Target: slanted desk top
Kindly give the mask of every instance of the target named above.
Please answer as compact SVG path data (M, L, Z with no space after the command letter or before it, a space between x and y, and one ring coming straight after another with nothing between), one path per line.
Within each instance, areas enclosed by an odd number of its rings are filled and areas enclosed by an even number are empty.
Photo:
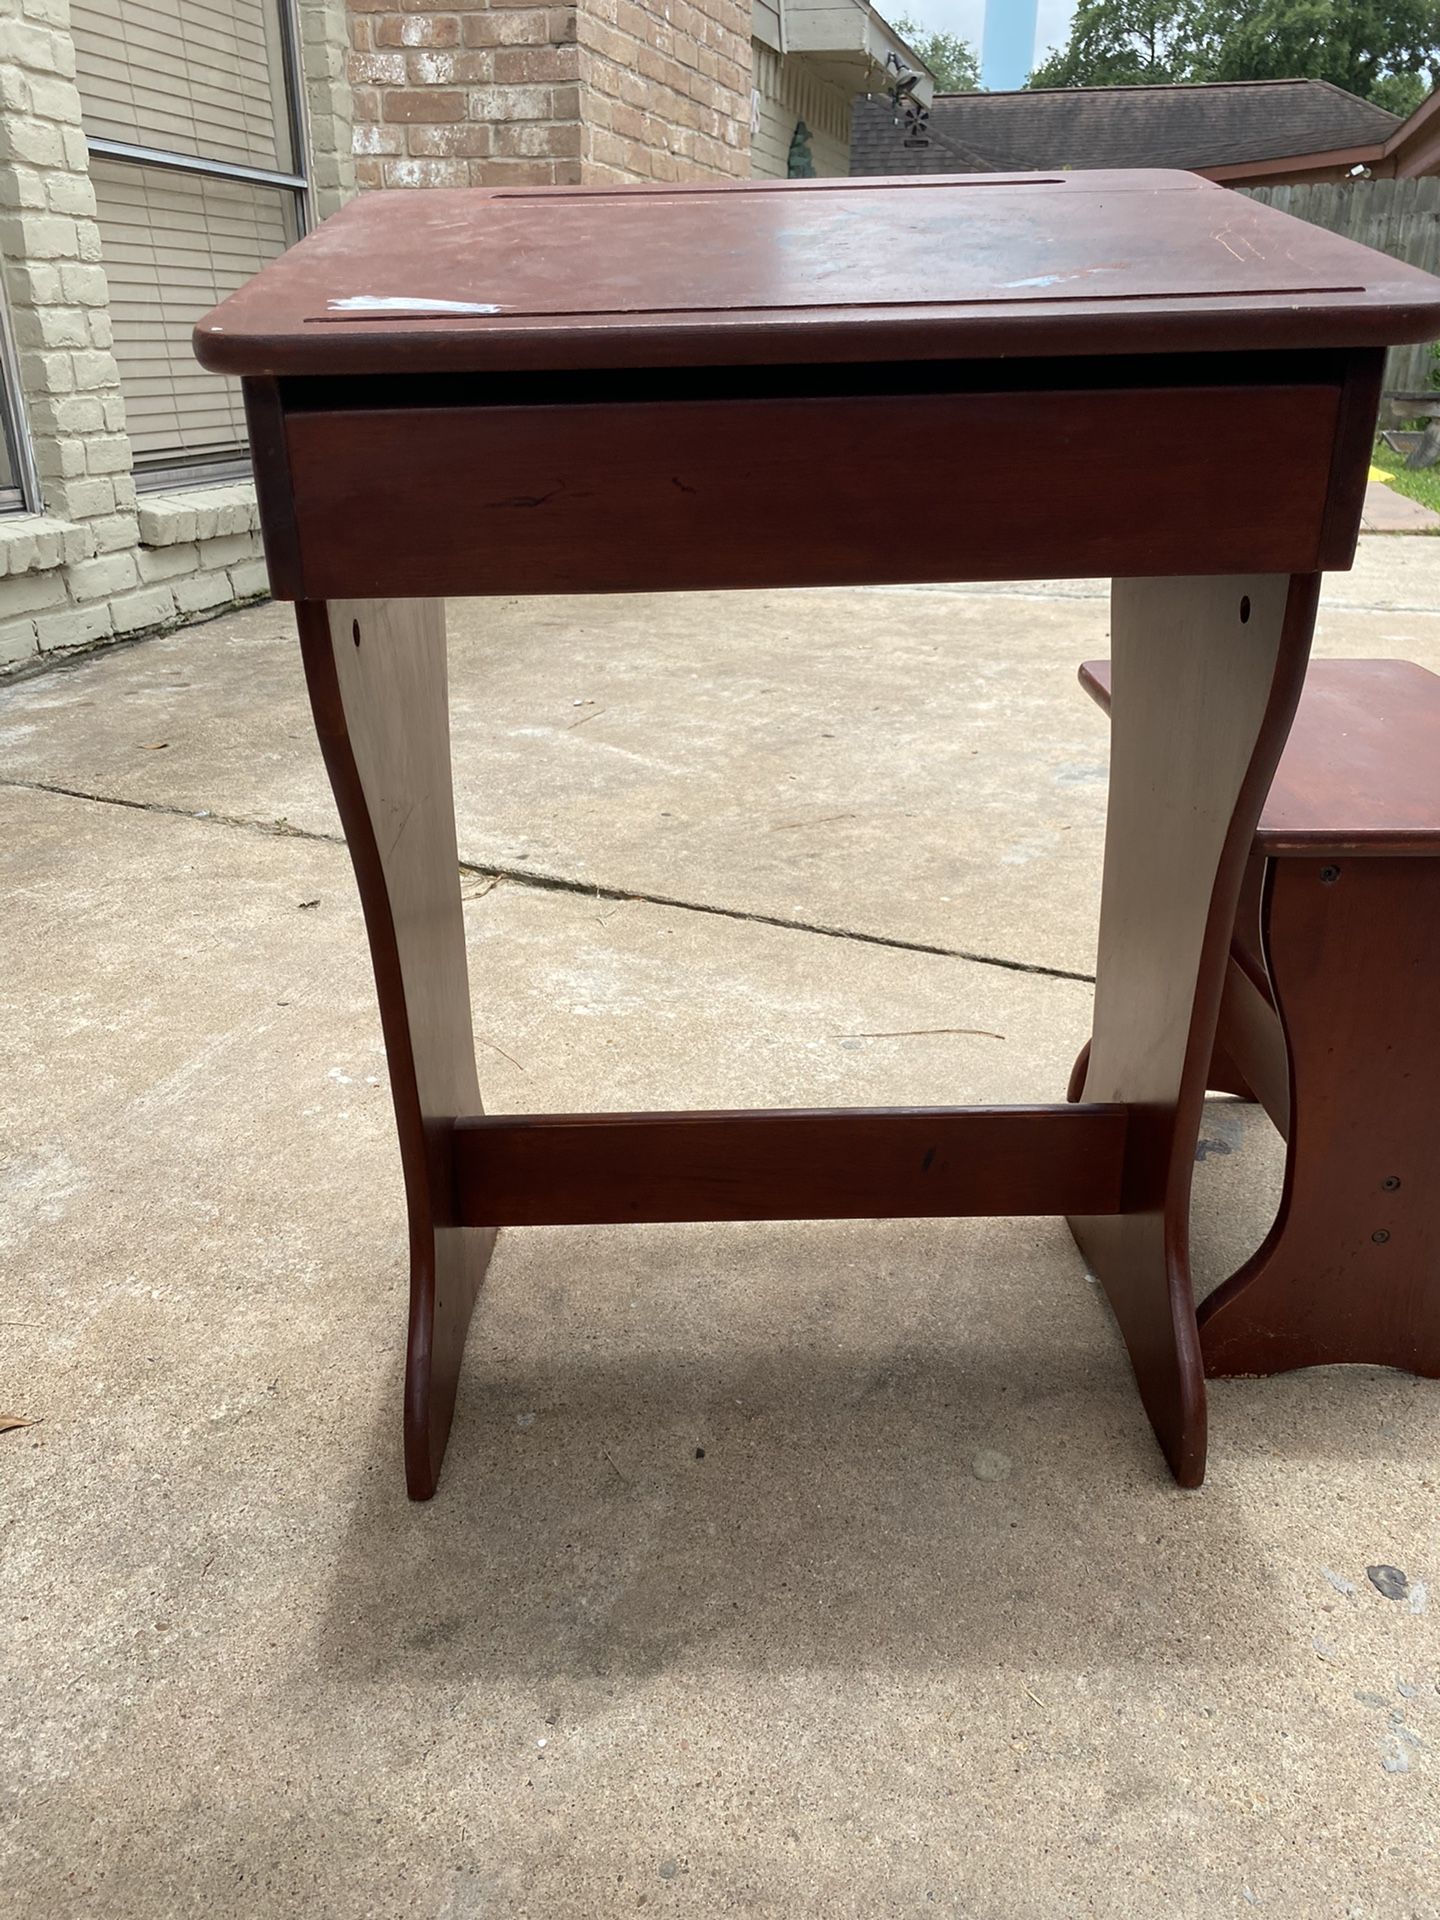
M607 189L470 190L364 194L215 309L196 328L196 354L209 369L240 375L374 374L1195 352L1363 347L1426 339L1440 332L1440 282L1413 268L1186 173L1155 170Z

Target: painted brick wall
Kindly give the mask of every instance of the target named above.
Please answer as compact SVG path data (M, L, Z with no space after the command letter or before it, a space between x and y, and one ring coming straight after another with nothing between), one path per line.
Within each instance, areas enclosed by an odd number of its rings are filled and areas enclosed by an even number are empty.
M518 0L349 0L356 179L361 187L571 184L748 174L750 61L749 8L744 0L585 0L569 7Z
M39 472L41 511L0 513L0 670L24 667L45 656L171 625L258 597L267 591L253 487L249 482L136 495L122 392L113 352L108 290L82 122L68 0L0 0L0 263L18 361L20 400ZM353 189L345 0L301 0L300 12L317 211L331 212Z

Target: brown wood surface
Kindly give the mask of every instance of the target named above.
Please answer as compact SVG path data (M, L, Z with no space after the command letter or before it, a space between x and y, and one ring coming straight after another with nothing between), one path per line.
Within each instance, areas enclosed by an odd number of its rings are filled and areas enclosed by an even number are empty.
M460 1218L506 1226L654 1222L1033 1215L1115 1211L1120 1206L1127 1123L1124 1107L1055 1107L995 1109L803 1110L519 1116L494 1116L457 1122L454 1147Z
M1206 1083L1209 1090L1235 1093L1261 1104L1282 1135L1288 1131L1290 1093L1288 1060L1282 1028L1271 1000L1233 953L1228 959L1214 1052Z
M443 602L338 600L297 607L303 657L317 730L355 868L373 961L406 1187L411 1268L404 1435L407 1485L416 1499L433 1494L450 1425L468 1321L494 1240L493 1225L475 1231L458 1224L450 1141L455 1118L479 1112L451 782Z
M1362 1361L1440 1378L1440 1129L1435 1122L1440 1083L1440 1005L1435 984L1440 942L1440 859L1354 858L1337 863L1297 856L1272 862L1265 913L1265 947L1290 1061L1290 1112L1285 1179L1278 1218L1255 1257L1202 1304L1200 1326L1206 1371L1213 1376L1266 1374L1314 1364Z
M1440 853L1440 676L1406 660L1316 660L1310 663L1301 702L1257 829L1256 849L1264 855L1383 855ZM1109 709L1110 665L1104 660L1083 663L1080 682L1099 705Z
M1093 1032L1083 1098L1132 1104L1125 1214L1071 1219L1078 1244L1106 1292L1132 1359L1143 1402L1174 1473L1183 1485L1199 1485L1205 1471L1206 1425L1203 1368L1189 1272L1189 1202L1194 1157L1237 903L1254 830L1303 682L1319 579L1260 577L1115 582L1112 604L1112 751Z
M195 331L202 364L239 375L835 361L1386 345L1440 333L1440 282L1395 259L1179 172L1080 172L1049 175L688 185L629 189L483 189L361 195L204 318Z
M1341 388L1330 386L892 395L291 412L286 443L301 570L287 578L284 554L271 553L275 591L315 599L340 592L492 594L799 586L1180 572L1311 571L1328 561L1322 545ZM1043 463L1053 511L1036 501L1036 457Z

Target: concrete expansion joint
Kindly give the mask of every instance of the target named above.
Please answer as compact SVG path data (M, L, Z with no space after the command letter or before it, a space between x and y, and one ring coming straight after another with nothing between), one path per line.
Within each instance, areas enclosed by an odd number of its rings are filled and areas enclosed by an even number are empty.
M830 925L819 922L628 888L525 868L461 860L459 870L463 875L516 885L536 891L560 893L620 903L633 902L881 948L954 959L1002 970L1093 985L1094 974L991 954ZM298 827L284 821L268 821L90 791L51 782L0 778L0 788L34 792L278 837L288 837L344 847L342 836Z

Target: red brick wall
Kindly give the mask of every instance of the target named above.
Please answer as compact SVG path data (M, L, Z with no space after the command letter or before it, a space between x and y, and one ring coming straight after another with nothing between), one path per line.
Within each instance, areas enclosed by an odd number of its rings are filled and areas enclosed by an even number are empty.
M356 178L361 187L551 184L745 175L749 171L750 51L748 0L581 0L567 7L536 0L348 0L351 42L349 73L354 94Z
M582 140L576 7L515 0L348 0L351 40L349 72L354 95L356 175L359 186L425 187L476 184L573 184L579 181Z
M581 56L584 179L588 181L679 180L701 176L744 176L749 174L751 52L749 0L580 0L577 25Z

